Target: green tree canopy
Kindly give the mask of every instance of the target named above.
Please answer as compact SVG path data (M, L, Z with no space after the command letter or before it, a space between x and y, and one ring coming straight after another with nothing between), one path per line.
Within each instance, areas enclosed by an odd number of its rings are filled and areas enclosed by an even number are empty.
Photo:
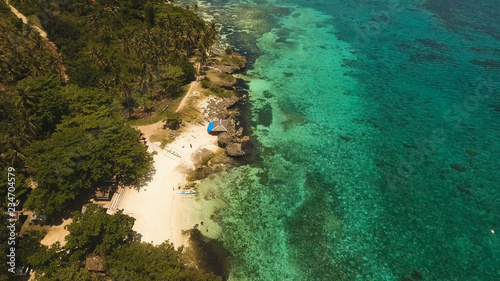
M108 274L114 280L128 280L132 281L153 280L169 280L173 281L182 280L202 280L211 281L222 280L221 277L209 274L204 274L196 270L188 268L182 258L181 252L175 249L171 243L165 242L157 246L148 243L134 242L130 244L118 247L106 260Z
M43 246L28 259L36 272L36 280L118 280L141 281L147 280L198 281L221 281L221 277L204 273L195 268L187 267L181 249L176 250L171 243L165 242L157 246L147 243L134 241L132 228L134 222L133 218L120 212L110 215L105 212L103 208L96 205L90 205L85 213L75 212L73 222L66 227L70 233L65 238L67 242L63 248L57 243L50 247ZM91 272L85 268L85 259L90 256L98 256L104 260L104 271L102 275Z
M86 209L85 213L74 212L73 222L65 228L71 233L66 238L66 242L65 248L72 254L78 253L87 255L92 254L102 255L109 254L111 250L122 244L127 243L131 241L134 233L132 229L135 219L127 215L124 215L121 210L112 215L107 214L103 208L93 204Z
M34 141L43 139L50 135L55 129L56 125L61 121L62 116L69 113L67 102L62 91L61 83L56 76L42 76L37 78L27 78L21 81L14 87L4 93L3 97L0 101L0 129L1 133L0 144L0 151L1 155L0 164L0 169L9 166L13 166L19 169L24 167L25 156L22 150L24 148Z
M149 172L153 159L144 146L138 141L140 132L124 124L120 116L108 110L103 110L86 115L79 114L72 118L66 118L57 128L56 132L48 139L33 143L27 150L29 170L38 186L29 197L25 206L30 209L42 211L49 215L65 209L72 200L85 191L94 190L106 181L115 176L120 181L134 181L139 180Z

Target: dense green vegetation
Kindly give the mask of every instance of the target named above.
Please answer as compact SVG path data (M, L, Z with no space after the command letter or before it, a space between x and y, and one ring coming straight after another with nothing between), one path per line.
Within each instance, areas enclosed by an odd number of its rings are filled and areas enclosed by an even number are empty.
M120 181L138 180L142 175L146 175L153 159L147 152L145 147L138 142L139 131L123 125L121 118L109 110L102 109L89 115L78 114L73 118L66 119L57 126L57 131L45 140L34 143L27 149L29 169L33 171L32 176L39 186L31 194L25 206L30 209L44 212L49 215L66 209L68 203L77 197L80 193L102 184L114 176Z
M63 246L58 243L50 247L43 246L28 259L36 270L36 280L106 280L106 276L114 280L135 280L139 281L148 280L221 280L220 277L200 272L193 268L186 267L182 257L181 250L174 249L173 245L166 242L157 246L146 243L138 242L132 230L134 219L120 212L110 215L96 205L90 205L84 214L78 212L74 214L74 221L66 227L70 233L66 238L67 243ZM103 262L103 270L99 272L94 271L86 265L86 257L99 257Z
M79 208L76 199L89 199L97 187L113 177L121 183L138 184L148 176L153 159L139 139L139 132L126 124L125 119L138 112L150 112L164 100L178 97L184 85L193 80L196 73L193 63L206 63L209 48L216 41L215 25L208 25L190 11L156 0L123 1L85 0L14 0L10 2L35 23L47 31L49 39L54 42L62 56L69 80L62 79L60 61L55 50L30 27L14 16L4 2L0 0L0 120L0 193L2 204L0 210L5 211L7 192L7 167L16 168L16 198L20 203L18 210L23 208L47 214L49 218L60 217L71 208ZM65 246L55 245L49 248L40 245L41 233L27 233L17 239L18 265L32 265L37 273L37 280L125 280L220 280L217 276L207 275L186 267L180 252L167 243L157 246L138 242L132 229L134 219L121 213L110 216L103 209L93 206L85 214L73 213L74 221L67 227L70 232ZM99 256L105 260L105 270L98 273L85 268L85 259L90 256ZM5 271L7 245L3 242L0 248L2 268L0 280L7 280ZM181 121L174 115L173 124ZM7 233L2 223L1 233Z
M54 54L38 34L11 14L4 2L0 3L2 39L0 43L0 80L0 90L4 98L0 102L0 129L2 133L0 140L0 170L12 165L27 178L31 176L38 186L27 198L25 207L51 215L66 209L77 196L89 194L104 181L114 177L121 181L137 181L147 175L151 160L145 149L137 140L138 132L125 125L122 116L130 116L136 111L150 112L153 103L179 95L182 86L194 78L195 70L189 58L202 63L206 62L208 48L214 43L216 36L214 25L208 25L190 11L154 0L132 1L56 1L18 0L11 3L32 19L37 19L62 54L69 79L67 86L61 83Z
M23 24L21 20L14 16L6 5L4 1L0 1L0 90L5 90L6 87L10 86L23 79L29 77L37 77L46 75L52 73L57 74L57 66L55 58L49 48L43 41L36 31L28 26Z
M199 61L207 61L206 52L215 41L216 35L214 25L208 26L192 12L157 0L100 1L82 0L51 1L18 0L12 2L22 10L37 16L51 39L61 50L71 83L83 88L90 87L99 87L122 101L124 106L145 107L144 101L151 98L155 99L178 95L183 85L194 79L195 71L188 58L196 54ZM36 11L33 7L38 7Z

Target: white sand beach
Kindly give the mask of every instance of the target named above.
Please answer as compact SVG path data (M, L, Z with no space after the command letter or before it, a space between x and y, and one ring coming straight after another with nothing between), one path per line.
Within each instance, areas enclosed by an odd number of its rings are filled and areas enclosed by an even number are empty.
M173 142L168 145L162 150L159 143L150 143L150 137L155 131L161 130L162 122L150 125L137 127L147 137L150 152L158 151L154 158L154 167L156 171L150 182L139 190L127 189L119 191L120 198L117 204L112 207L116 209L123 209L124 213L136 218L133 229L142 235L142 241L159 244L168 239L173 243L176 248L182 245L187 245L187 237L182 236L182 231L193 227L202 216L195 214L199 212L195 198L191 195L177 194L183 189L178 189L178 186L184 187L187 173L194 168L193 156L200 153L204 149L215 151L219 149L216 143L217 137L209 135L205 126L189 124L176 138ZM177 153L180 157L173 155Z

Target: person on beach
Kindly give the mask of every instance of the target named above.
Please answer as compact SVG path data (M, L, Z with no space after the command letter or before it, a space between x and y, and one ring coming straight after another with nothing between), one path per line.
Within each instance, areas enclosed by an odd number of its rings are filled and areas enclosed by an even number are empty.
M204 223L202 220L200 223L203 227Z

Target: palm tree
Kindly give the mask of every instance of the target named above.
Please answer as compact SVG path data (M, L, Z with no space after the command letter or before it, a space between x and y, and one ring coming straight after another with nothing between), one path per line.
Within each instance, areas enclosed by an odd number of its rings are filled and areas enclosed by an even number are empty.
M4 134L1 141L3 149L2 153L0 154L1 162L1 167L6 165L16 167L24 167L26 158L22 152L23 142L20 138L10 135Z
M40 127L37 123L35 118L35 114L31 114L30 111L26 111L22 110L17 113L19 113L18 124L19 131L18 132L18 136L27 144L32 143L30 142L34 140L38 137L38 133L40 132Z
M19 87L16 92L15 103L16 106L23 111L28 111L34 108L35 106L35 100L32 94L31 93L31 89L28 87Z

